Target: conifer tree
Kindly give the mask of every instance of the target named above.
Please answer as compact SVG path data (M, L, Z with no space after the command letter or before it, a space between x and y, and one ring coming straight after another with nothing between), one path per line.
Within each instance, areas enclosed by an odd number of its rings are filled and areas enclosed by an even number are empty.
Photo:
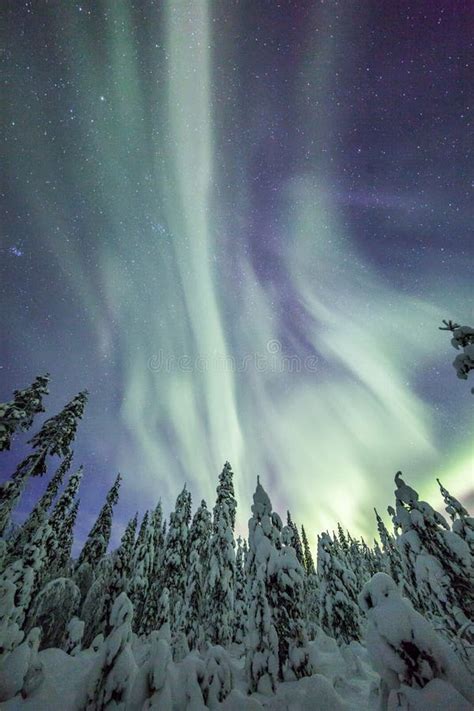
M11 445L12 438L17 432L26 431L32 426L34 416L40 413L44 412L43 400L43 396L49 394L48 388L49 378L49 374L37 377L29 387L22 390L15 390L13 400L9 402L0 404L0 451L9 450Z
M112 559L112 567L106 597L104 604L103 619L103 628L110 616L111 610L114 602L120 593L127 591L132 568L132 557L134 549L136 529L137 529L137 514L129 520L122 536L120 544Z
M147 635L154 631L159 632L160 637L166 639L169 643L171 640L171 627L170 598L169 591L166 586L162 589L160 594L157 587L153 584L152 589L154 594L150 598L145 608L141 623L141 634Z
M446 511L450 517L452 522L452 530L464 540L469 547L471 555L474 556L474 517L471 517L468 512L464 507L441 483L439 479L437 479L438 484L446 506Z
M233 472L230 464L227 460L219 477L219 482L217 488L216 508L225 503L227 508L229 518L232 531L234 531L235 525L237 503L235 496L233 481Z
M284 527L282 531L282 548L274 555L270 556L268 567L267 594L272 612L272 617L278 637L278 675L280 680L284 680L286 672L290 672L293 678L311 675L311 667L309 662L308 643L304 626L304 571L297 559L295 551L291 544L293 533L290 527Z
M275 524L275 520L270 499L260 483L259 477L257 477L257 487L253 496L252 515L249 521L248 551L246 561L246 570L248 591L249 595L252 590L257 568L263 566L263 579L265 583L267 579L268 562L277 547L276 542L280 537L280 531Z
M114 483L107 494L105 502L88 536L77 561L74 576L75 581L81 592L82 599L83 601L93 581L94 571L103 557L106 553L110 539L113 513L113 508L118 500L121 479L121 475L118 474Z
M64 459L49 482L45 491L19 530L12 543L9 554L11 558L17 557L26 543L30 541L35 530L46 520L49 509L59 490L65 475L69 469L71 464L73 454L70 452Z
M145 607L145 603L152 579L154 552L153 548L154 532L153 519L147 510L144 515L140 531L139 540L135 548L131 570L130 582L128 588L128 595L134 607L134 628L139 631Z
M237 540L236 563L235 588L234 619L234 641L239 644L243 642L245 638L247 623L246 585L245 578L245 570L244 547L240 535Z
M110 538L113 512L113 508L118 501L119 491L122 475L118 474L114 483L107 494L105 502L87 538L78 560L77 567L87 563L94 568L100 561L106 552Z
M338 531L338 535L337 537L343 553L347 556L349 556L350 550L350 543L346 537L339 521L337 525ZM334 541L336 538L334 535Z
M305 563L304 565L307 575L314 574L316 571L308 540L306 534L303 524L301 527L302 535L302 539L304 555L304 559Z
M235 499L233 495L232 470L227 461L219 478L217 489L217 498L213 514L213 530L210 542L210 558L206 589L207 601L207 623L209 640L214 644L226 645L231 641L233 633L233 614L235 570L235 557L233 531L233 527L235 520Z
M154 554L153 565L153 579L160 576L160 569L164 554L163 518L161 499L157 505L152 515L153 539L153 550Z
M112 568L112 562L109 556L102 558L96 569L94 579L86 593L85 598L80 611L80 616L84 623L83 644L87 648L97 636L105 631L106 624L108 619L105 614L105 609L110 583L110 579Z
M398 585L402 580L402 562L400 552L396 544L394 537L390 535L376 509L374 509L376 517L379 536L382 545L382 549L385 560L384 566L385 572L389 574Z
M287 526L291 529L292 535L292 540L291 544L295 550L296 555L299 562L303 567L303 568L306 573L304 554L303 548L297 527L294 523L291 516L290 511L287 511Z
M339 641L347 644L354 640L359 640L361 633L360 628L359 609L357 603L357 583L353 573L339 556L333 541L327 533L322 533L319 538L318 545L318 575L320 582L320 623L325 632Z
M252 515L249 521L249 548L246 562L248 603L250 608L248 623L248 639L246 664L250 690L255 690L263 684L267 691L274 689L279 671L279 641L275 622L277 613L273 605L277 604L277 594L274 588L275 582L271 577L274 571L274 561L278 558L281 546L280 539L281 524L272 511L271 502L257 476L257 486L253 496ZM263 651L264 645L268 645L268 651Z
M462 629L466 644L474 644L474 633L469 631L470 622L474 605L474 578L472 570L472 559L467 543L456 533L450 530L445 518L431 507L427 502L419 501L418 493L404 482L399 471L395 476L396 488L396 510L393 514L395 529L400 531L397 543L401 549L405 568L411 573L417 586L420 603L428 613L442 620L446 627L446 631L454 640L458 639Z
M80 599L80 593L77 587L70 578L62 578L53 580L46 584L35 598L29 612L26 627L27 632L34 627L39 627L42 631L40 648L57 647L61 646L69 621L77 612Z
M54 569L57 573L68 575L72 575L72 567L71 556L73 543L74 527L76 522L80 501L78 498L72 506L66 515L64 522L62 526L57 540L58 544L55 548L56 553ZM51 563L48 570L51 570Z
M185 486L177 498L175 508L171 515L166 539L163 563L163 578L169 590L170 608L172 615L172 628L180 620L181 610L184 594L188 562L188 548L189 526L191 515L191 496Z
M98 651L98 662L94 664L87 685L85 696L79 704L79 708L89 711L101 711L106 708L125 709L127 705L136 666L131 648L133 607L125 593L121 593L114 603L111 613L107 636Z
M67 404L59 414L45 421L37 434L29 441L32 445L34 452L26 457L18 466L12 478L0 488L0 535L4 532L10 520L11 514L23 491L30 476L43 475L46 471L46 460L48 456L55 456L63 457L69 454L71 444L76 434L78 420L82 417L87 398L87 392L83 391Z
M438 329L452 332L453 336L451 340L451 345L457 350L462 349L463 352L456 357L453 363L458 378L467 380L470 371L474 370L474 328L467 326L462 326L451 321L442 320L444 325ZM474 386L470 391L474 394Z
M200 643L204 641L204 616L207 593L205 586L205 581L208 573L209 563L209 547L211 535L211 516L204 499L203 499L193 518L189 534L189 564L184 596L184 602L182 616L182 626L186 634L189 647L193 649Z
M278 675L278 636L272 618L266 594L264 577L264 570L262 566L258 566L253 577L252 586L249 597L250 601L248 630L246 652L245 667L249 692L274 693L276 688Z

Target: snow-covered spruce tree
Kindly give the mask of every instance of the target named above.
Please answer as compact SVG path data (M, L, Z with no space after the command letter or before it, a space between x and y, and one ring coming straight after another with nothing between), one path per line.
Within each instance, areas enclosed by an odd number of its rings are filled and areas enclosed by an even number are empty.
M446 640L437 634L429 622L413 608L408 600L401 596L394 581L386 573L378 573L365 585L359 596L359 604L367 615L368 619L366 642L368 653L374 667L381 677L380 699L379 710L413 707L406 705L395 705L395 701L405 700L404 688L420 689L428 685L435 679L441 679L450 685L450 708L463 708L457 703L458 693L468 701L474 704L474 684L472 676L456 657ZM420 703L413 708L429 708L421 702L420 696Z
M105 606L109 588L112 569L112 561L110 556L104 556L95 569L93 581L87 592L80 610L80 616L84 623L84 628L83 643L84 647L89 647L92 642L97 636L105 631L107 619L105 615Z
M153 570L152 577L154 578L160 575L160 571L164 553L163 519L161 499L154 510L151 517L151 521L153 528L153 549L154 553L153 564Z
M111 609L116 598L123 592L127 592L132 568L132 558L134 549L138 515L137 514L129 520L121 539L120 545L111 558L112 567L107 588L102 615L102 626L105 630L106 621L110 618Z
M161 711L173 711L173 700L172 685L170 679L170 669L172 661L172 657L169 643L155 632L150 635L150 644L149 655L140 666L137 672L129 701L130 708L136 708L145 711L157 709Z
M348 557L350 550L350 542L346 536L346 535L339 521L337 525L338 533L337 538L343 553ZM333 541L336 541L336 536L333 536Z
M185 486L177 498L175 508L171 513L164 551L162 577L169 591L172 630L180 623L188 566L188 549L189 525L191 518L191 496Z
M259 477L257 477L257 486L253 497L252 516L249 520L248 550L246 560L247 591L250 595L258 567L263 567L263 579L266 584L267 577L268 562L277 547L276 543L278 539L278 547L281 547L280 540L281 520L279 527L275 525L278 515L273 513L270 499L260 483Z
M41 648L60 647L66 632L69 621L77 612L80 600L79 590L70 578L58 578L46 584L35 598L29 612L27 622L25 626L27 631L35 627L40 628L42 633L41 640Z
M248 630L247 634L245 668L249 692L257 691L266 694L271 694L275 692L278 678L278 637L272 618L266 595L263 566L258 566L252 578L252 586L249 597Z
M152 518L147 510L143 518L139 538L136 545L131 565L131 570L128 588L128 594L134 607L134 630L143 631L141 626L143 614L145 609L145 604L152 580L154 553L153 547L154 537L154 528Z
M304 553L302 544L299 533L297 527L293 521L291 516L290 511L287 511L287 525L290 529L292 533L292 537L291 544L295 551L298 560L306 573Z
M159 636L171 643L171 629L170 600L169 591L166 586L160 590L154 582L150 589L141 623L141 634L148 635L154 632L159 632Z
M24 632L22 628L22 616L21 611L16 604L16 595L17 589L15 583L11 580L4 577L0 579L0 638L1 642L0 649L0 668L8 655L21 643L24 638Z
M184 596L184 604L182 610L182 627L186 634L188 644L190 649L196 648L200 643L204 642L204 618L206 594L205 583L209 566L209 546L211 534L211 515L207 508L204 498L193 516L189 534L189 557L188 572Z
M307 575L315 574L316 570L308 541L304 527L305 526L301 526L302 536L302 540L304 556L304 565Z
M347 553L341 556L345 561L355 577L356 583L356 590L359 591L363 586L379 569L375 567L375 558L363 539L359 540L353 539L348 532L347 537Z
M106 552L110 539L113 514L113 509L118 500L121 480L121 475L118 474L114 483L107 494L105 502L92 528L89 533L78 559L74 575L75 581L81 592L81 597L83 601L92 582L94 571L97 566Z
M235 529L235 525L237 502L235 498L235 494L233 482L233 472L230 464L227 460L219 477L218 485L216 491L217 495L216 500L216 506L220 506L221 504L225 503L227 507L232 531Z
M71 557L74 535L74 529L78 513L80 502L78 498L68 512L65 518L63 525L60 530L58 541L59 544L56 549L56 555L54 568L55 572L60 573L64 575L71 576L73 572L73 563ZM50 565L47 572L51 574L52 568Z
M428 614L439 620L446 633L455 641L462 639L465 644L474 644L474 633L472 622L474 607L474 578L472 560L468 544L458 534L451 530L444 517L433 509L427 502L420 501L417 492L403 481L400 471L395 476L396 487L396 512L394 512L394 525L400 532L397 543L400 547L406 569L414 572L418 595Z
M204 658L204 671L202 679L200 683L202 694L206 708L213 709L219 709L232 690L234 681L232 667L228 654L222 646L217 645L215 646L209 645Z
M13 559L21 554L23 547L29 542L36 529L40 525L46 520L48 512L57 494L66 474L70 467L72 459L73 453L69 452L59 466L48 484L44 493L34 507L25 521L19 529L16 535L9 546L9 557Z
M131 648L133 610L133 606L125 593L121 593L114 603L110 617L108 634L98 651L98 658L92 669L87 685L86 694L81 689L81 698L77 707L84 711L102 711L107 708L125 711L136 671L136 666Z
M22 390L15 390L13 400L6 403L0 403L0 451L9 450L11 445L12 438L17 432L26 431L32 426L34 416L40 413L44 412L43 400L43 396L49 394L48 388L49 378L49 374L37 377L29 387Z
M278 674L280 680L299 678L310 675L312 671L309 661L308 642L304 626L304 571L297 559L295 549L291 546L292 536L292 530L288 527L284 527L282 531L282 547L270 556L268 564L268 576L266 586L267 597L271 606L273 622L278 636L278 657L279 661Z
M243 643L245 638L247 626L247 603L246 592L245 569L244 550L241 536L237 540L235 576L234 601L234 624L233 641L239 644Z
M62 649L71 656L76 656L82 649L82 641L84 630L84 622L74 615L68 622L62 644Z
M474 369L474 328L467 326L461 326L451 321L443 321L444 326L438 328L441 330L447 330L452 332L453 336L451 340L451 345L458 350L462 349L463 352L456 357L453 363L458 378L467 380L469 372ZM474 394L474 386L470 391Z
M359 640L361 635L359 609L357 603L357 582L353 573L339 556L335 545L328 533L322 533L318 540L318 576L320 583L320 624L324 631L338 641L347 644L354 640Z
M51 539L51 532L47 524L43 524L36 532L31 542L25 548L22 556L7 565L2 575L2 580L12 582L15 586L15 595L14 602L16 610L16 618L19 625L23 626L34 596L41 584L41 576L43 571L45 559L45 553L48 543Z
M437 479L438 484L446 506L446 511L450 517L452 522L452 530L462 538L468 545L470 550L471 556L474 556L474 517L471 517L466 509L462 505L441 483L439 479Z
M397 584L402 583L402 576L403 572L401 555L396 543L395 539L388 531L376 509L374 508L379 536L382 547L384 572L390 575ZM408 594L409 592L406 588L405 592Z
M248 632L246 643L246 667L250 691L260 688L260 679L264 679L262 683L267 692L273 688L277 680L279 667L278 646L278 638L272 615L273 611L268 596L269 566L272 558L277 557L279 550L276 545L276 539L280 537L279 527L274 525L276 518L272 511L271 501L257 478L257 487L253 496L252 515L249 521L249 546L246 563L247 583L247 596L249 608Z
M12 651L4 661L0 669L0 702L11 699L21 692L22 698L26 700L38 687L41 683L43 679L43 674L42 665L38 657L38 653L40 638L40 630L37 628L33 628L26 638Z
M233 531L235 519L236 503L233 493L232 472L230 465L227 461L219 478L216 502L213 513L213 528L210 543L209 568L206 583L206 595L207 607L206 611L207 639L214 644L227 646L233 638L233 630L235 567L235 556Z
M78 420L82 417L87 398L87 392L83 391L70 401L59 414L45 421L37 434L28 442L32 444L34 452L26 457L18 466L12 478L0 488L0 536L4 532L10 520L11 514L23 491L30 476L43 475L46 471L46 460L48 456L55 456L64 457L69 453L71 444L76 434Z

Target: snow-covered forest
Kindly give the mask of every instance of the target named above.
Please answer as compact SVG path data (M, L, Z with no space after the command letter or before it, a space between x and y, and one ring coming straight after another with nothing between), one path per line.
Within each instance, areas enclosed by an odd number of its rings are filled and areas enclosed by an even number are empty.
M375 510L379 538L370 543L354 537L340 524L336 532L309 532L287 512L276 512L262 482L257 479L246 538L235 537L236 502L231 465L227 461L218 477L215 502L193 504L186 486L178 495L174 509L167 517L159 500L141 519L131 518L116 550L109 550L114 509L120 494L120 474L111 488L77 558L71 556L83 468L73 465L71 448L88 399L82 391L57 415L46 420L30 440L31 451L0 491L0 700L4 709L45 709L157 709L163 711L196 711L200 709L353 711L367 709L373 711L471 709L474 702L474 605L473 582L474 518L439 481L447 515L441 515L396 473L394 501L387 503L393 526L390 531ZM43 411L49 376L41 376L1 407L0 450L8 450L16 432L28 430ZM47 476L47 487L21 526L12 523L12 516L31 477ZM460 377L467 376L466 353Z

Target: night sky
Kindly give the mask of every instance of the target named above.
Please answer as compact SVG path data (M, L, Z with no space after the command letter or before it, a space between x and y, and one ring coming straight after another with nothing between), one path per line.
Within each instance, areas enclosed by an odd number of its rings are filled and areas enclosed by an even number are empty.
M466 501L472 470L473 402L469 384L456 379L449 335L437 329L444 317L473 326L473 131L474 11L471 2L330 1L190 0L31 1L2 3L2 163L0 400L47 370L52 378L46 414L53 415L79 390L87 387L91 396L75 445L75 463L85 465L78 536L87 531L118 470L124 476L114 541L129 516L154 505L160 496L168 513L185 481L196 505L203 495L212 507L217 476L226 458L232 462L239 505L239 531L245 531L257 473L281 515L287 510L315 536L339 520L357 534L373 534L373 505L383 512L392 501L393 475L399 468L422 495L437 504L435 476ZM12 473L23 452L24 435L1 463L3 480ZM23 515L46 480L32 483L22 503Z

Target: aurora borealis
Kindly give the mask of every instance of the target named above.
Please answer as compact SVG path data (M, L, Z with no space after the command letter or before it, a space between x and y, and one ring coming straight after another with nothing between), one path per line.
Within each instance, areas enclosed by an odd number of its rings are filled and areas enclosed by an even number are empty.
M257 473L262 477L276 510L287 510L314 535L339 520L356 533L373 533L373 505L385 512L398 468L426 496L435 496L435 475L464 500L469 493L472 467L472 397L466 384L455 377L448 335L436 329L444 317L468 324L472 319L472 175L471 144L473 11L465 3L417 2L277 2L222 0L11 2L4 3L3 195L1 249L2 338L1 343L1 400L45 370L52 375L49 416L84 386L92 394L75 448L75 463L86 465L79 528L87 530L118 470L125 475L117 514L122 524L137 509L143 511L161 496L167 512L186 481L196 503L204 496L212 505L217 474L227 458L235 470L240 529L244 532ZM19 459L16 448L4 460L6 479Z

